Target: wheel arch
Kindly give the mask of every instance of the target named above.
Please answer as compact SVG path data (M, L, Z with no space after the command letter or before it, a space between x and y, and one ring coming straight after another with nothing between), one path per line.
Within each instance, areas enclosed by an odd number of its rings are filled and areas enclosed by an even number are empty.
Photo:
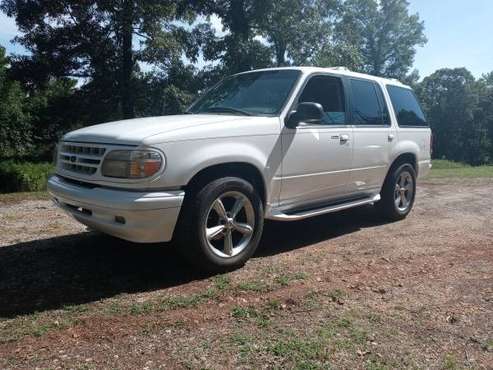
M202 185L206 184L216 179L227 176L239 177L250 182L257 190L265 208L267 201L267 190L265 180L260 170L253 164L246 162L226 162L208 166L199 170L198 172L194 174L185 187L186 193L190 192L198 188Z
M398 155L394 160L389 168L389 172L396 167L404 163L408 163L412 165L417 175L418 169L418 165L417 158L416 154L415 154L411 152L406 152Z
M411 152L405 152L398 155L397 156L390 165L384 180L382 184L382 189L390 175L394 169L402 164L407 163L411 164L414 169L416 173L416 177L417 177L418 171L418 165L417 158L416 154L415 154Z

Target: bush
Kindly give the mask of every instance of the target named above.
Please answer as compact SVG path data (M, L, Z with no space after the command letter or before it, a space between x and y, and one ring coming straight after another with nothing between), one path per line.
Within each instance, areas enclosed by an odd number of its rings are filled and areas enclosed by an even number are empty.
M0 193L16 192L23 191L39 191L46 190L46 184L49 176L54 170L54 166L49 163L16 162L16 161L4 161L0 163Z

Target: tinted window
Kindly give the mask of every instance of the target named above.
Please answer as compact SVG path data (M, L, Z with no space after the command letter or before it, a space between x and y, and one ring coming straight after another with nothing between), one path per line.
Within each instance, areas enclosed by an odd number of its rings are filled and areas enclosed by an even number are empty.
M381 88L379 85L375 85L375 90L376 88L377 95L379 102L383 123L385 125L390 126L391 122L388 107Z
M383 113L379 101L374 83L369 81L357 80L351 79L351 96L352 112L353 124L358 125L384 125Z
M255 115L274 115L280 112L301 72L294 70L282 70L280 71L266 71L241 74L229 77L213 88L191 106L189 111L193 113L230 113L228 114L241 113Z
M328 76L315 76L310 78L303 91L299 99L299 103L304 102L313 102L321 104L325 113L322 124L336 124L340 125L346 123L345 114L345 104L344 93L341 79L339 78Z
M427 126L426 120L423 112L412 90L395 86L386 86L391 99L392 104L396 113L399 126Z

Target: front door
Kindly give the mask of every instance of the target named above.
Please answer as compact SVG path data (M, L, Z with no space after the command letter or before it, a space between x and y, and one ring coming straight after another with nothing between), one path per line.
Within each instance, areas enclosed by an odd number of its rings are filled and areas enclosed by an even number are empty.
M341 198L348 194L348 184L350 180L350 170L352 163L352 156L353 144L352 129L347 123L346 101L343 82L339 77L323 74L318 74L310 77L294 105L303 102L314 102L322 105L325 115L321 122L314 124L301 123L297 128L291 129L284 127L282 134L282 148L283 154L280 204L283 209L297 208Z

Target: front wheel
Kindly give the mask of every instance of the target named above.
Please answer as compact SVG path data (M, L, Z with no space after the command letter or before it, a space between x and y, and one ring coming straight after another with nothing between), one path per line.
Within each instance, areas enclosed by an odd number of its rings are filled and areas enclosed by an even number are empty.
M252 184L240 178L227 177L212 181L196 192L192 191L189 199L185 202L182 216L180 220L178 237L180 242L179 248L183 255L191 262L202 269L214 272L229 270L242 266L254 253L259 243L263 227L263 207L260 199Z
M391 169L391 170L386 179L381 193L382 199L376 205L382 215L386 218L393 221L404 219L411 211L414 203L416 190L416 173L412 165L406 163Z

